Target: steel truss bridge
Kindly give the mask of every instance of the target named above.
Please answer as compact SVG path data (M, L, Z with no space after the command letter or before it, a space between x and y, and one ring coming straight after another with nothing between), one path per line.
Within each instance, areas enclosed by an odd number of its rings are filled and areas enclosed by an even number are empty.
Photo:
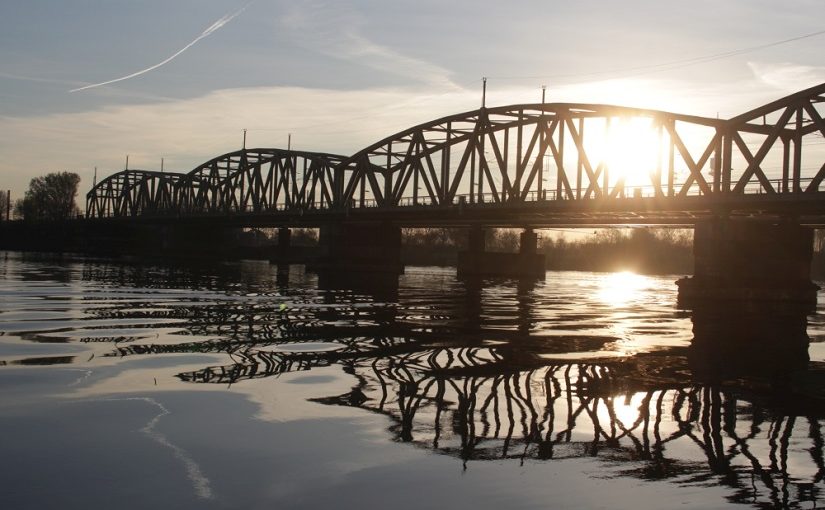
M269 148L246 149L218 156L185 174L130 169L118 172L97 183L87 195L86 217L159 220L221 217L227 224L280 226L322 224L343 217L367 220L390 220L403 226L457 226L478 223L494 226L533 226L570 224L690 224L710 215L791 216L801 223L820 224L825 220L825 106L825 83L790 95L728 120L609 105L553 103L527 104L483 108L434 120L394 134L350 156Z

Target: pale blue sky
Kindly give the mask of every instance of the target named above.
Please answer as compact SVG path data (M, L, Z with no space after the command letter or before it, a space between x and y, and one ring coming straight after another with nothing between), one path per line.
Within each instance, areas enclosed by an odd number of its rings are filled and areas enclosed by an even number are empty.
M289 132L300 149L349 153L410 125L479 106L481 76L490 76L488 105L538 101L541 84L547 83L549 100L617 103L712 116L728 116L825 80L825 65L822 60L823 35L692 66L635 71L630 69L753 47L823 30L821 0L627 1L394 2L390 1L333 2L256 0L246 10L165 65L132 79L71 94L71 89L124 76L159 63L188 44L217 20L242 8L248 1L228 0L6 0L0 4L0 187L20 196L33 176L56 170L76 171L82 176L81 193L88 191L94 166L101 176L121 170L127 153L133 168L155 169L165 157L167 170L186 171L218 154L239 148L242 128L249 128L249 146L284 146Z

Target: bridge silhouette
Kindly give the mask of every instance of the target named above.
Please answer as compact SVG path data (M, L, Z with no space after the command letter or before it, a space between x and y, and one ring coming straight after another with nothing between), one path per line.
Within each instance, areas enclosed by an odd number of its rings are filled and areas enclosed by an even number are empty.
M296 214L334 215L343 210L365 217L385 217L388 212L401 223L427 226L438 223L466 225L481 220L497 225L618 224L637 223L694 224L696 217L722 213L747 215L769 213L811 216L805 221L822 222L822 182L825 177L825 150L817 146L825 133L822 109L824 83L726 120L617 106L586 104L527 104L485 108L437 119L396 133L350 156L279 149L245 149L216 157L185 174L139 170L122 170L97 183L87 195L88 218L214 215L269 216L276 227ZM612 173L610 157L604 151L612 130L626 130L631 123L646 140L618 140L633 144L635 165L650 165L631 176L622 171Z
M537 239L531 229L552 226L659 225L695 227L709 250L730 239L780 239L774 248L759 248L770 259L781 258L786 269L773 280L790 281L810 300L810 287L799 283L799 268L810 261L810 232L803 227L825 224L825 123L825 83L788 96L727 120L611 105L557 103L525 104L485 108L445 117L398 132L350 156L270 148L244 149L216 157L185 174L127 169L99 181L87 195L87 217L101 221L241 227L281 227L284 248L289 246L288 227L320 227L334 233L326 235L330 261L364 262L365 252L377 251L396 268L401 227L471 227L468 256L460 260L460 267L472 273L489 273L500 267L517 265L536 275L544 272L544 259L535 255ZM520 264L485 255L482 229L489 227L524 227ZM697 254L697 277L718 275L740 265L730 254L746 251L747 246L703 255L701 245ZM770 226L753 228L731 220L758 220ZM768 274L765 267L752 269L740 280ZM803 246L789 256L787 245ZM719 261L712 268L703 265L706 260Z

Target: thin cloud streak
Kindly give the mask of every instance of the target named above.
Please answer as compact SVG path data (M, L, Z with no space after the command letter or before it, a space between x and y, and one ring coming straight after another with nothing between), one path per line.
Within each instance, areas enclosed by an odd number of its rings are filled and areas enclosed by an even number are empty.
M159 63L144 69L128 75L114 79L69 90L70 93L78 92L130 79L142 75L158 68L168 63L190 48L198 42L216 31L231 21L246 10L254 1L254 0L233 13L225 15L219 19L207 28L197 37L192 41L172 55Z
M802 65L790 63L780 63L748 62L748 66L751 70L755 78L764 83L788 93L810 87L825 82L825 67Z
M292 42L331 57L411 80L418 83L425 83L439 88L446 87L452 90L461 90L460 86L452 81L450 71L436 64L410 56L375 42L363 34L366 18L358 13L354 8L312 1L298 2L288 10L287 15L280 19L280 29L290 32Z
M66 85L75 85L80 82L76 82L65 80L60 80L45 78L21 75L0 72L0 78L13 80L34 82L39 83L55 84Z

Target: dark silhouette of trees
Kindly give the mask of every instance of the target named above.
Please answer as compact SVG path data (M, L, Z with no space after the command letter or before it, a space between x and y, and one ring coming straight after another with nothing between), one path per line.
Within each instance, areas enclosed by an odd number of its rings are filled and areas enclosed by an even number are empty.
M0 190L0 220L7 220L5 221L11 220L9 212L8 204L7 200L8 200L7 192L4 190Z
M79 210L75 202L80 178L76 173L66 172L56 172L32 179L23 199L17 201L15 208L16 215L28 221L37 220L48 220L52 221L68 219L76 215Z
M691 274L693 269L692 232L688 230L634 228L628 232L617 229L605 229L586 239L572 242L561 237L555 240L547 238L542 240L539 250L547 256L547 265L548 269L599 271L614 271L629 270L642 273L655 274Z
M628 270L651 274L689 274L693 271L692 232L687 230L635 228L630 230L616 229L603 229L585 239L569 240L563 236L553 237L540 234L539 252L546 255L546 267L551 270L611 271ZM439 265L456 265L457 251L466 248L467 232L462 229L420 228L416 229L405 229L402 248L402 259L406 264ZM491 229L486 232L486 247L487 251L518 252L520 229Z

